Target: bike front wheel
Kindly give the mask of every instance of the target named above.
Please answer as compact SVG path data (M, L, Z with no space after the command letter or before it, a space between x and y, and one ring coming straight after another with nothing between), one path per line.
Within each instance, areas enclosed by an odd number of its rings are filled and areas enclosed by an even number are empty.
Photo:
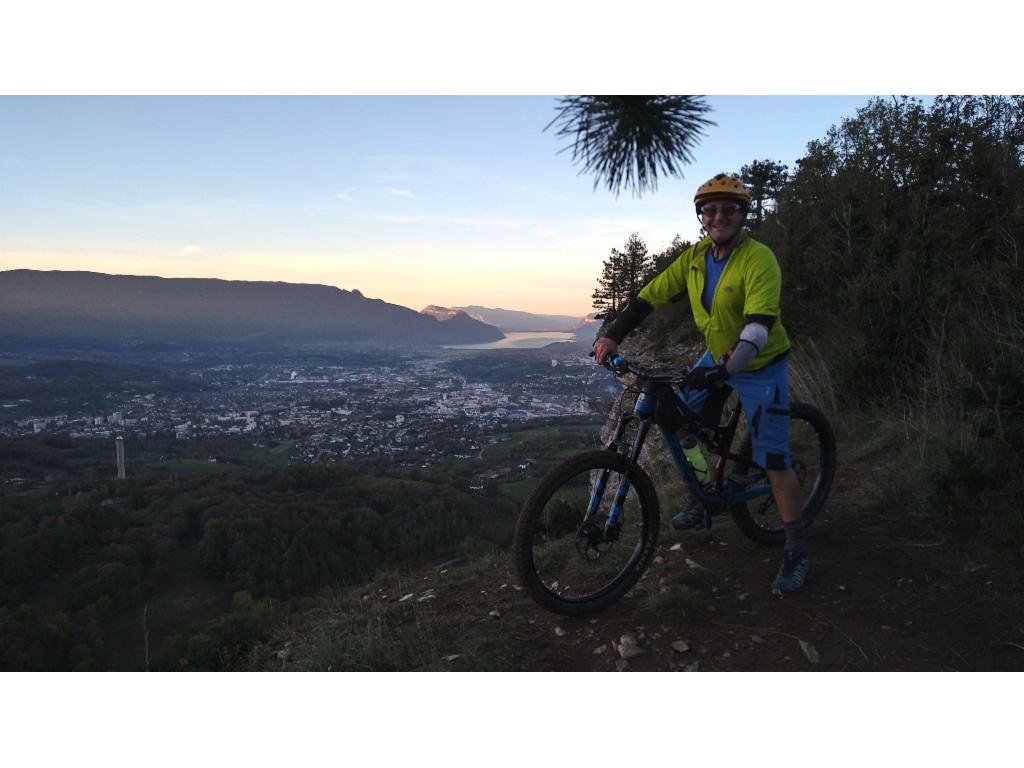
M835 476L837 460L836 438L829 421L819 410L805 403L791 402L789 443L794 469L804 496L801 518L805 526L809 526L821 510L828 496ZM733 520L744 534L756 542L766 545L779 545L785 542L785 531L773 494L769 494L735 506L731 510ZM752 437L747 433L739 450L739 455L749 462L752 456ZM759 471L752 464L747 471Z
M589 452L566 460L545 477L524 504L517 523L514 542L515 561L521 582L533 599L546 609L563 614L576 615L601 610L625 594L637 582L653 555L657 539L659 520L658 500L651 481L644 471L616 453L607 450Z

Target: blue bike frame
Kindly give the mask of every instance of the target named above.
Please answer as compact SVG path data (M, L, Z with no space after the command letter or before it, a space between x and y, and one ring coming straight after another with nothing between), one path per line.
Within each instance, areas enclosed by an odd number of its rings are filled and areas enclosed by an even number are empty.
M711 527L711 508L728 508L771 492L770 484L762 484L744 488L734 482L726 482L723 477L725 461L730 459L739 461L739 457L728 452L739 418L738 409L724 427L707 427L699 422L699 416L687 407L681 391L673 390L687 422L688 431L692 434L713 453L719 456L715 469L715 480L705 488L699 481L693 468L685 456L682 445L674 432L659 425L659 430L677 469L693 496L706 507L705 527ZM618 452L624 449L622 438L627 424L635 419L638 423L638 431L629 452L628 464L632 467L637 466L642 448L651 427L654 423L658 396L656 383L648 381L642 387L631 414L622 414L615 433L606 445L606 449ZM614 501L605 524L606 533L618 526L623 504L630 488L628 472L623 477L615 493ZM589 502L587 518L597 513L611 470L604 470L598 478ZM720 447L713 446L705 433L706 428L721 438ZM762 469L758 465L748 462L751 468Z

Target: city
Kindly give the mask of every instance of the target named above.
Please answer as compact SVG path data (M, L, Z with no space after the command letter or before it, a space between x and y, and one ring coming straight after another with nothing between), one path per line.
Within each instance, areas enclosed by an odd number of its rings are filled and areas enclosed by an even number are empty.
M30 397L0 401L6 419L0 424L1 437L59 433L75 439L170 435L183 441L233 436L251 437L254 448L269 440L293 440L289 463L332 463L355 458L385 457L402 464L427 468L442 458L475 458L483 442L497 442L501 433L533 421L557 419L599 419L617 388L607 371L596 366L579 345L563 344L544 349L491 352L439 352L428 355L390 356L385 366L374 360L348 362L299 357L278 362L228 362L180 367L174 375L192 385L147 392L127 382L121 391L107 391L84 406L58 412L53 403L40 414Z

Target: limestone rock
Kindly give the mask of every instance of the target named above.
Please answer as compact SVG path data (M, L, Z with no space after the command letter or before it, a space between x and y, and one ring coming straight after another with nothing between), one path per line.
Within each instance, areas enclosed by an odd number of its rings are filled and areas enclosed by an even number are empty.
M628 633L621 636L616 647L620 657L624 659L634 658L647 652L647 650L639 640L632 633Z

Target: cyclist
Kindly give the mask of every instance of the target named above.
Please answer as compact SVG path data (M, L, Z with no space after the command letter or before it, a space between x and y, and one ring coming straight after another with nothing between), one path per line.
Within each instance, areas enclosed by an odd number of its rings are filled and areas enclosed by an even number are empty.
M804 528L799 518L804 495L794 472L789 448L788 351L791 345L780 319L781 272L773 252L743 228L751 196L741 179L720 172L699 187L693 200L706 237L683 253L640 291L638 297L629 302L593 345L597 363L616 352L621 341L654 310L688 297L696 324L704 333L707 349L687 377L684 393L688 406L699 413L707 398L707 389L725 381L739 394L749 424L755 461L766 470L787 536L783 561L771 591L777 595L795 593L804 586L810 571ZM697 527L703 523L703 507L694 499L689 507L672 518L671 525L678 530Z

